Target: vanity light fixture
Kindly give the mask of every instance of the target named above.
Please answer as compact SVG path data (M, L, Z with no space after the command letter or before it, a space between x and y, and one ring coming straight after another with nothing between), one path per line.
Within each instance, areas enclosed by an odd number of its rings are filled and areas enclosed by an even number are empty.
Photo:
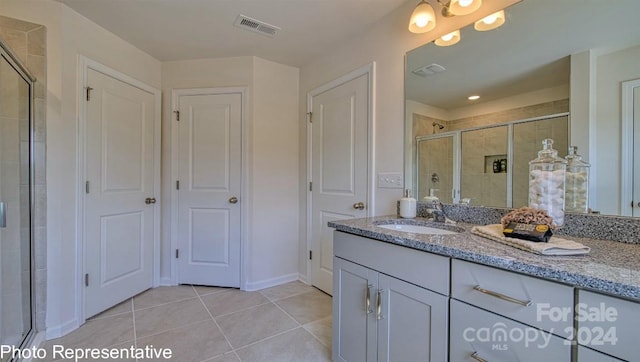
M487 31L495 29L499 27L505 23L505 15L504 9L492 14L474 23L474 29L478 31Z
M435 12L433 8L429 3L424 0L422 0L416 7L413 12L410 19L409 27L409 31L413 33L424 33L434 29L436 25L436 21Z
M451 0L447 3L443 3L439 0L437 0L443 7L442 11L442 15L446 17L466 15L470 14L479 9L482 4L482 0Z
M456 30L452 32L442 36L434 41L435 44L439 46L450 46L455 44L459 42L461 38L460 30Z
M481 97L478 95L472 95L468 97L468 100L473 100L471 101L479 99Z

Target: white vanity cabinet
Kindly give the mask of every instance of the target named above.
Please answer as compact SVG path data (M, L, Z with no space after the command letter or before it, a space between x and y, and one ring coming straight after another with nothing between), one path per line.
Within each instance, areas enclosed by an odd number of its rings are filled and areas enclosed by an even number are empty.
M640 303L584 290L579 290L578 295L578 301L576 313L578 324L575 338L579 345L587 346L593 350L598 351L625 361L640 361ZM578 351L578 361L587 362L593 360L586 357ZM588 356L594 353L582 352ZM609 358L608 360L617 360Z
M447 361L448 343L448 296L426 289L423 284L448 290L449 268L449 259L411 249L390 245L358 236L336 232L334 239L334 252L333 311L334 315L333 336L333 361ZM445 279L443 284L436 279Z

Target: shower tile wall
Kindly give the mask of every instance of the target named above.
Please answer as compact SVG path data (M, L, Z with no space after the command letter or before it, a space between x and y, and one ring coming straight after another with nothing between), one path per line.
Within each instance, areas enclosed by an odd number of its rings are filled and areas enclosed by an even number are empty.
M558 156L562 157L566 156L568 149L568 117L562 117L532 122L517 124L514 127L514 155L513 168L514 172L513 179L513 207L519 207L528 205L528 162L537 157L537 153L542 147L542 139L550 138L554 140L554 149L558 150Z
M506 202L507 173L493 173L493 169L487 167L485 158L495 156L499 158L505 158L507 153L507 126L501 126L492 128L462 132L461 145L461 158L462 162L461 175L461 198L470 197L473 205L504 207Z
M0 36L22 62L37 79L34 89L34 150L35 208L33 217L34 227L35 278L36 324L36 329L42 332L45 328L46 273L46 143L46 28L42 25L26 22L8 17L0 16ZM24 123L20 128L20 146L22 150L28 149L28 133ZM22 194L24 195L25 186L28 185L28 176L21 175ZM21 232L28 232L26 229Z
M450 130L447 126L447 121L414 113L413 114L413 133L414 137L429 135L433 134L433 122L440 123L446 127L436 133L440 133L448 131Z
M449 137L445 138L438 138L419 142L419 161L418 170L419 168L418 182L419 188L416 196L419 200L429 195L429 189L437 189L434 194L444 203L452 203L451 192L453 185L453 147L452 138ZM431 177L435 173L438 177L436 181Z
M565 99L549 102L497 112L479 115L471 117L463 118L446 122L448 131L461 130L508 122L516 120L520 120L565 112L569 112L569 98Z

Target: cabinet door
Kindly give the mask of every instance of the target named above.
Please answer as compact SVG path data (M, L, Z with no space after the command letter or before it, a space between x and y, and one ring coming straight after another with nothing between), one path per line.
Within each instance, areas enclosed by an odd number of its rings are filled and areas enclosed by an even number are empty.
M576 318L578 322L576 337L578 343L624 360L635 361L640 360L640 338L638 334L638 327L640 323L640 304L634 302L583 290L579 290L579 302L576 308Z
M452 299L450 305L450 361L460 362L465 361L473 362L482 361L508 361L531 362L549 361L558 362L571 362L571 341L563 339L545 331L519 323L490 312L469 305Z
M388 276L381 273L378 278L378 290L376 294L376 312L380 301L378 321L378 361L447 361L448 311L448 298L444 296Z
M334 256L333 289L333 317L332 352L334 361L376 361L376 340L375 295L377 289L377 272L362 266Z

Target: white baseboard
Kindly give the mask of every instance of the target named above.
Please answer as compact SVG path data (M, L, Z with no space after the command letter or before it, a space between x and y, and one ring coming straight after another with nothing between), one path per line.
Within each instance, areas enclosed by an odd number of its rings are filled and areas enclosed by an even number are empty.
M77 319L74 319L67 322L57 326L51 327L47 327L45 337L46 341L47 340L58 338L67 334L80 327L80 325Z
M308 280L306 275L299 273L298 276L298 280L308 285L311 285L311 282Z
M178 284L171 278L167 277L166 277L162 277L164 278L160 278L160 286L174 286Z
M282 276L265 280L254 282L246 282L246 291L254 291L263 289L283 284L294 281L299 280L299 273L294 273Z

